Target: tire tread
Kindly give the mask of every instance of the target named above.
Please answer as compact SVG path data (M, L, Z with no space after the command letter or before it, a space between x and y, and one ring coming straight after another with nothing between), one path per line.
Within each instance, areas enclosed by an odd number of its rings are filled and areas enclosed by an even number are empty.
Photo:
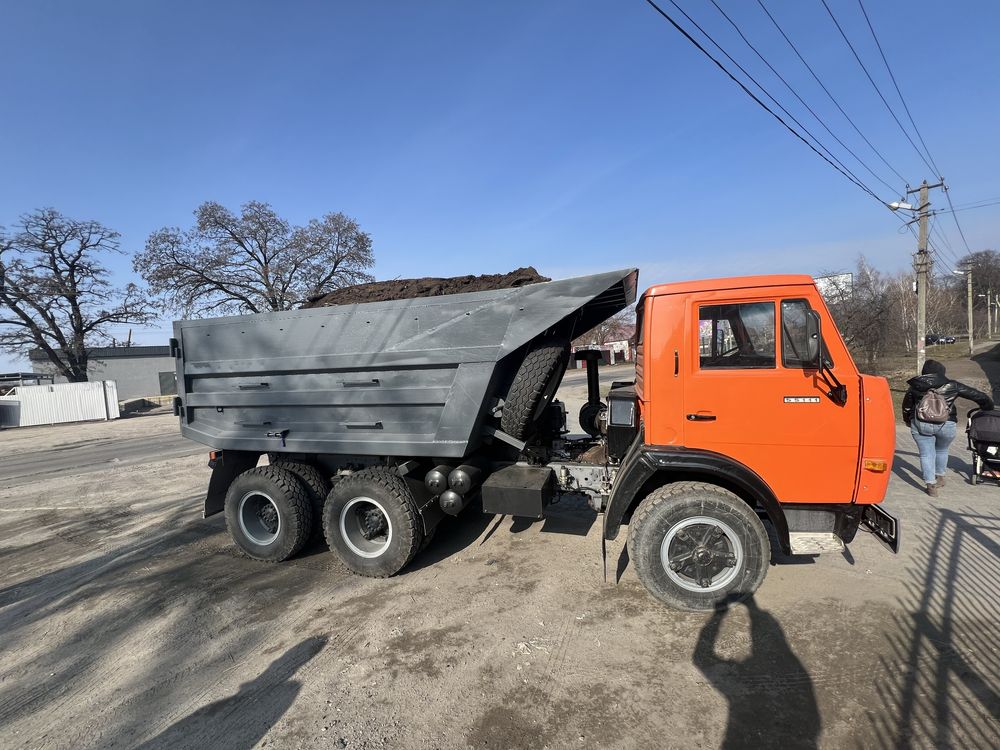
M508 434L520 440L525 439L529 434L538 401L542 396L551 379L565 362L568 355L568 349L565 340L554 338L540 340L527 355L519 368L506 398L501 416L501 429Z
M392 498L397 502L404 518L403 534L397 534L397 538L409 540L409 544L404 549L404 561L392 570L385 571L349 566L352 571L364 577L385 578L392 576L411 562L420 549L423 541L422 524L414 498L403 480L396 474L394 469L386 467L371 467L342 478L336 485L335 490L341 491L355 484L370 482L380 486ZM323 512L323 533L328 543L339 532L338 521L331 513Z
M304 547L310 536L313 528L313 506L304 486L295 474L283 468L268 466L259 466L243 472L239 477L256 476L264 478L275 485L282 493L288 505L291 517L289 526L293 532L292 541L287 550L273 558L265 558L249 555L254 559L270 563L281 562L295 555ZM231 537L236 538L227 513L226 523Z
M289 459L278 458L269 465L287 471L295 475L304 486L308 494L313 510L313 519L321 519L323 507L325 500L331 489L331 483L315 465ZM321 531L321 525L317 522L315 529L318 535Z
M744 500L729 490L711 483L696 481L680 481L666 484L650 492L637 507L629 525L627 543L631 555L634 549L638 554L639 538L645 525L653 514L664 505L672 502L685 495L694 492L716 496L716 501L709 500L719 509L746 508L754 520L748 523L750 533L756 536L761 550L767 561L764 565L764 575L766 575L766 566L770 559L770 541L765 528L760 520ZM677 608L689 610L704 609L690 602L677 601L670 604ZM753 593L740 597L745 598Z

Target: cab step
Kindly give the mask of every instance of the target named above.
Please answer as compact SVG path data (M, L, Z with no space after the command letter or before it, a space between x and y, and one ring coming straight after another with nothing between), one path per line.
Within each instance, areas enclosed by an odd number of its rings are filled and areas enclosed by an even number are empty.
M792 555L815 555L830 552L842 552L845 546L843 540L833 532L789 532L789 541Z

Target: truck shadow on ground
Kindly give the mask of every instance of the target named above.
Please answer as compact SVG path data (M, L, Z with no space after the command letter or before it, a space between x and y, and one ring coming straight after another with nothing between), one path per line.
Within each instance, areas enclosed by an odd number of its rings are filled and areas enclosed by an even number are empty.
M413 562L397 575L403 576L437 564L473 546L494 520L504 518L483 512L476 501L456 517L446 515L435 530L433 538L425 550L417 554Z
M922 539L918 555L919 565L910 569L911 594L902 602L887 630L888 650L883 658L876 688L883 708L869 713L879 747L890 748L931 745L936 747L995 748L1000 740L1000 667L995 655L1000 636L997 614L1000 609L1000 516L946 508L941 508L912 538Z
M125 539L89 557L0 588L0 653L7 668L21 676L0 685L0 727L28 721L72 700L78 718L71 728L60 727L58 745L87 747L95 741L94 731L114 713L114 737L102 734L102 745L133 746L156 727L153 719L190 706L193 696L180 676L214 671L221 674L233 666L233 652L248 660L282 644L267 643L265 623L274 618L274 599L301 595L326 576L288 567L263 567L225 553L213 553L208 549L222 533L221 526L194 518L190 507L180 507L159 516L156 524L134 531ZM324 646L313 638L292 649L232 697L197 710L185 719L187 728L203 721L232 729L239 738L249 714L262 716L258 727L263 734L284 712L299 690L289 677ZM85 514L64 514L37 525L46 532L33 551L42 566L66 556L67 540L86 548L94 521ZM104 682L123 670L136 689L107 694ZM173 727L159 736L161 746L179 746L168 739L182 736ZM228 742L225 732L201 746L217 747ZM235 711L246 697L254 702L252 711ZM228 745L251 746L258 737Z
M738 605L719 607L700 630L692 660L694 665L726 700L728 708L727 723L722 748L764 747L816 748L822 725L813 682L801 661L792 649L778 620L769 612L760 608L752 597L741 603L749 616L749 654L744 658L728 658L717 654L717 645L724 620Z
M517 534L539 525L542 533L567 534L586 537L597 518L597 513L588 507L585 500L565 500L547 509L545 520L503 516L483 512L479 502L475 501L457 517L446 516L435 531L435 535L431 543L399 575L405 575L436 564L474 546L484 547L497 532Z

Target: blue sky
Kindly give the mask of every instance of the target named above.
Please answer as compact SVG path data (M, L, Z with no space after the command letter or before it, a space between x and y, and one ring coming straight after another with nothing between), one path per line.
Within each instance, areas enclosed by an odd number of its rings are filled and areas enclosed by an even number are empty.
M860 252L890 271L907 266L915 243L892 216L781 128L641 0L465 2L141 2L55 2L5 3L0 51L0 223L10 225L21 212L48 205L74 217L96 219L121 232L124 249L136 252L157 227L191 225L193 208L208 199L236 208L247 199L266 200L296 224L329 211L345 211L373 235L378 277L498 272L529 264L554 277L639 265L641 284L720 275L850 269ZM981 1L888 3L869 0L865 4L929 148L950 183L955 204L1000 196L996 34L1000 26L1000 3ZM817 0L765 2L860 128L905 177L915 183L932 176L900 133ZM754 1L718 0L746 34L842 139L875 168L881 166L778 36ZM685 0L680 4L810 129L836 145L765 69L707 0ZM828 0L887 96L893 91L855 0ZM994 247L999 206L959 214L972 248ZM135 333L140 343L160 343L166 325ZM130 280L130 264L126 257L113 263L119 281ZM957 252L962 248L953 224L939 218Z

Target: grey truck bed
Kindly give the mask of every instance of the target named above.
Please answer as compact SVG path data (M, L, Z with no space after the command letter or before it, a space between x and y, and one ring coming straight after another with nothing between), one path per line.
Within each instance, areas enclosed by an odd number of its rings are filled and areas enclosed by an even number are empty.
M483 422L493 401L501 395L524 355L525 345L557 326L569 335L580 335L635 301L637 269L624 270L492 291L177 322L171 344L177 358L178 408L183 436L217 449L353 455L461 458L476 448L481 442Z

